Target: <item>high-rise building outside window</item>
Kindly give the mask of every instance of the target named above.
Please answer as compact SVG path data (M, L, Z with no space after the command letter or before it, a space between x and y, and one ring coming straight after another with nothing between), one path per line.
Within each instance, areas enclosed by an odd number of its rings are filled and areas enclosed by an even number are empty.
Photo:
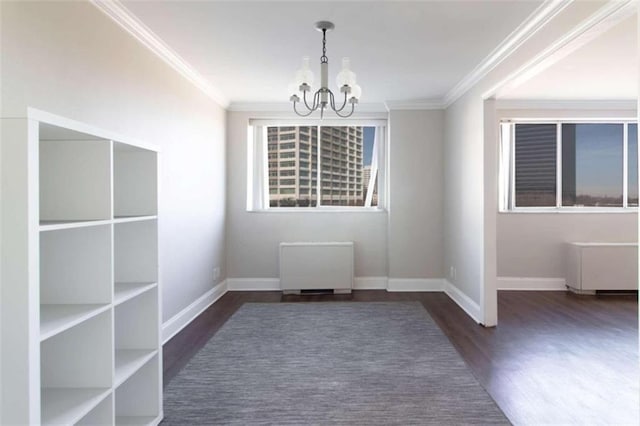
M325 207L352 208L357 207L380 208L379 180L385 176L380 166L384 164L384 126L362 125L317 125L311 126L265 125L255 127L254 149L250 161L250 179L248 208L254 210L288 208L320 208Z
M637 124L632 122L611 122L558 122L536 123L532 122L502 123L500 134L500 210L527 209L578 209L604 209L638 207L638 149Z

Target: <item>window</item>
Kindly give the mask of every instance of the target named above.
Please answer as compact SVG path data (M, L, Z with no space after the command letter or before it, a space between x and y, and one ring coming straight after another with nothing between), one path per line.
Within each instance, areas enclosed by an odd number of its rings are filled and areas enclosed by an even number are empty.
M624 122L550 122L544 123L519 122L501 124L500 139L500 211L522 208L549 209L568 209L595 208L606 209L638 206L638 175L637 124Z
M516 205L529 207L540 206L556 206L556 124L515 124L515 185Z
M325 120L328 125L293 127L261 122L257 120L250 127L248 210L258 210L280 208L318 208L336 206L343 208L381 208L384 191L384 170L380 166L384 164L386 126L381 122L369 124L350 123L338 125ZM349 146L353 147L351 157L347 156ZM277 176L288 179L272 179Z
M638 125L634 123L628 125L628 172L628 187L627 198L629 207L638 207L639 190L638 164Z
M590 123L576 124L568 123L561 125L562 137L562 206L580 206L623 207L623 124L610 124Z

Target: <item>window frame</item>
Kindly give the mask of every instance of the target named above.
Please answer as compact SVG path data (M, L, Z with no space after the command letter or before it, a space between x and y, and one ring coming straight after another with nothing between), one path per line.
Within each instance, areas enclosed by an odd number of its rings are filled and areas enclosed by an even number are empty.
M358 212L379 213L388 212L388 154L389 134L388 119L326 119L322 120L314 119L250 119L248 124L247 143L247 200L246 211L250 212L273 213L312 213ZM353 127L375 127L377 132L382 131L380 140L381 144L374 148L377 155L377 206L366 207L362 206L321 205L322 179L322 148L321 127ZM316 185L313 189L318 201L315 206L303 207L271 207L269 201L268 138L266 128L271 127L318 127L317 137L318 141L316 149L317 159ZM313 181L313 176L309 175L310 185Z
M511 118L499 120L499 149L501 158L499 160L499 202L498 213L638 213L638 206L628 206L628 168L629 164L628 149L629 124L638 124L638 120L629 118L582 118L576 119L572 118L550 119L532 118L520 119ZM622 182L623 196L622 207L573 206L562 206L562 124L618 124L623 125L623 135ZM516 206L515 187L515 124L556 124L556 206ZM509 159L501 157L505 154L505 145L508 143L506 150ZM503 141L504 135L508 135L508 141Z

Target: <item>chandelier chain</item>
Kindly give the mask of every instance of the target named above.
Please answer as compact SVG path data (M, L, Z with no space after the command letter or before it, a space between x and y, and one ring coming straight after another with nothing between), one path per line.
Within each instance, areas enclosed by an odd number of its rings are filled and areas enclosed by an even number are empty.
M328 63L328 58L326 55L326 29L322 29L323 35L323 54L320 59L321 59L321 63Z

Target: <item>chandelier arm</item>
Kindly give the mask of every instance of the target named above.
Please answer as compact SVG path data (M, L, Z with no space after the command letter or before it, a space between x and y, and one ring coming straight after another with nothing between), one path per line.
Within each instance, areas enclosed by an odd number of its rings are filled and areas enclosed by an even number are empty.
M314 93L312 106L309 106L308 102L306 98L306 92L307 91L303 92L303 100L305 105L308 110L313 112L314 111L318 109L319 104L318 100L319 96L319 91L316 91L316 93Z
M309 106L307 101L306 96L307 90L303 91L303 98L304 104L309 111L313 111L314 109Z
M294 102L293 105L294 112L299 116L302 117L306 117L313 113L314 111L315 110L310 110L306 113L302 113L297 110L296 106L297 102Z
M342 105L339 109L335 109L335 105L334 108L335 113L340 112L346 107L347 103L347 97L348 95L346 91L345 94L344 101Z
M319 98L318 92L315 92L313 96L312 102L312 106L310 107L307 105L306 105L309 110L311 111L315 111L317 110L319 105L318 100L318 96Z
M340 114L340 112L339 111L335 111L336 115L337 115L342 118L347 118L351 116L354 112L355 107L355 103L352 103L351 106L352 106L351 110L348 114L344 115Z

